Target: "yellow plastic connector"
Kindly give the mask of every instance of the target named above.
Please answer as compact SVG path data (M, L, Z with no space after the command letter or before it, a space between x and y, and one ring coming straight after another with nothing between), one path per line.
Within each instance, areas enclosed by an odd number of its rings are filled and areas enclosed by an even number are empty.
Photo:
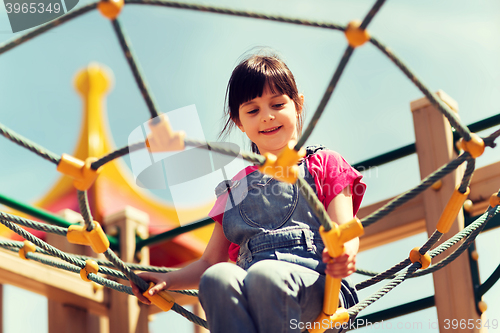
M110 244L108 239L106 235L98 222L94 221L94 229L90 231L86 231L86 226L75 225L71 225L68 229L67 234L67 239L70 243L84 245L90 245L95 253L103 253L108 249Z
M322 312L316 319L313 325L313 328L307 330L311 333L322 333L327 330L335 327L339 327L339 323L341 325L348 322L350 317L347 310L341 307L336 310L336 311L333 315L329 316Z
M299 168L297 164L300 159L305 156L306 152L302 147L298 152L294 149L296 142L292 139L280 153L278 157L270 153L265 153L266 160L264 164L259 167L259 171L269 175L278 180L292 184L296 182L299 175Z
M355 218L348 222L337 226L336 222L330 231L325 231L321 225L320 229L320 234L325 246L328 250L329 255L332 257L337 257L341 255L344 251L344 243L362 235L364 232L362 224L358 218Z
M358 47L369 41L371 37L369 33L366 29L361 29L359 28L362 22L358 20L350 21L344 32L347 39L349 45L354 48Z
M492 207L496 207L494 206L500 205L500 198L497 193L493 193L490 198L489 203L489 205Z
M162 152L184 150L184 141L185 133L182 131L174 132L171 127L166 114L162 114L155 119L149 121L149 125L151 132L146 141L146 145L151 152Z
M486 302L482 301L478 302L478 307L482 314L483 313L487 310L488 307Z
M440 190L443 184L441 179L439 179L439 180L432 184L431 187L433 190L438 191Z
M91 167L92 163L98 159L96 158L88 158L84 161L67 154L63 154L57 168L58 171L73 178L74 179L73 183L74 187L81 191L88 190L92 185L100 172L101 167L97 170L93 170Z
M85 261L86 263L85 267L80 270L80 275L83 280L87 282L91 282L91 281L88 277L89 274L92 273L97 274L99 270L99 267L97 263L93 260L90 259Z
M22 259L29 260L26 256L27 253L30 252L36 252L36 246L31 242L27 240L24 241L24 246L19 249L19 255Z
M163 290L157 293L153 296L149 295L149 290L156 284L150 281L149 288L142 294L155 305L157 306L164 311L169 311L175 303L175 299L166 291Z
M485 144L482 138L478 135L474 133L471 133L471 139L470 141L466 141L462 139L460 139L460 146L464 151L469 152L472 157L476 158L482 155L485 149Z
M453 193L439 220L436 229L443 234L447 233L450 229L453 223L464 203L467 198L468 194L470 193L470 189L468 187L465 193L458 192L458 186Z
M422 267L420 268L424 269L430 266L431 262L431 258L429 254L427 253L423 254L423 255L419 252L419 248L415 246L410 252L409 258L413 264L414 263L417 262L421 263Z
M122 9L124 5L124 0L102 0L98 3L97 7L101 14L105 17L111 20L115 20L118 16Z
M330 325L325 325L325 323L344 323L349 320L349 316L346 310L342 308L338 308L339 296L341 285L341 279L334 278L327 274L325 282L325 290L323 306L323 310L317 318L313 326L315 330L309 331L320 333L331 327ZM362 235L364 232L362 224L357 217L346 223L339 225L332 223L332 228L326 232L322 226L320 228L320 234L330 256L337 257L344 253L344 243Z

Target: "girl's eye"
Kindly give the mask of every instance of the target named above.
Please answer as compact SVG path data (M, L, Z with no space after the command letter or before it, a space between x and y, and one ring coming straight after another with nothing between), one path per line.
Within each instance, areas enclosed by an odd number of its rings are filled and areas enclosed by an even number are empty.
M273 105L274 107L279 108L284 106L284 103L281 103Z
M246 113L250 114L253 114L257 112L259 110L255 109L253 110L251 110Z

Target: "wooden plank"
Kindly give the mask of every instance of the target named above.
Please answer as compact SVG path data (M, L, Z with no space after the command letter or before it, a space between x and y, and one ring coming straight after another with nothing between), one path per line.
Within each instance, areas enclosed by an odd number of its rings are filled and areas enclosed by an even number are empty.
M396 209L388 215L365 229L365 233L361 238L360 247L360 251L364 251L372 248L396 241L419 233L425 231L425 217L423 209L423 200L420 195ZM377 210L393 199L391 198L362 208L361 208L357 215L360 218L364 218Z
M387 216L365 229L365 233L361 238L360 251L363 251L392 242L426 231L423 197L424 196L420 195L396 209ZM500 187L500 161L493 164L479 168L474 173L470 187L471 191L469 197L474 203L471 213L473 216L481 214L487 209L490 195L497 192ZM357 215L360 218L364 218L379 209L394 198L390 198L361 208Z
M109 228L115 226L118 228L119 232L120 249L119 250L120 258L125 262L137 262L138 258L141 264L149 264L149 253L146 247L141 250L139 256L135 256L136 234L144 238L148 236L148 230L149 216L145 213L131 207L126 207L125 209L109 216L105 217L105 225ZM110 292L109 329L110 333L125 333L148 332L148 321L149 311L148 306L138 301L136 297L112 290ZM121 283L128 284L128 281L119 280Z
M425 98L411 104L413 116L417 150L421 180L456 157L453 147L453 137L448 120ZM451 320L455 319L459 320L468 319L476 320L481 318L476 311L468 256L461 255L451 264L433 273L433 279L437 312L440 331L445 331L445 319ZM425 209L425 218L429 237L435 230L437 223L455 188L460 182L463 172L463 166L442 179L442 187L438 190L425 191L422 195ZM464 219L463 214L459 213L448 234L443 237L443 241L450 235L454 234L463 228ZM452 108L457 105L450 97L442 93L438 93L442 100ZM479 332L479 328L461 330L461 332ZM440 256L433 259L438 262Z
M500 188L500 162L496 162L496 163L483 167L479 169L474 172L473 177L470 188L471 192L469 198L475 203L485 202L484 201L488 202L491 195L498 192Z
M78 307L84 307L96 314L108 316L108 310L103 290L101 289L94 290L93 285L82 280L79 275L51 267L32 261L27 261L22 259L16 254L4 250L0 250L0 284L9 284L44 296L52 300Z

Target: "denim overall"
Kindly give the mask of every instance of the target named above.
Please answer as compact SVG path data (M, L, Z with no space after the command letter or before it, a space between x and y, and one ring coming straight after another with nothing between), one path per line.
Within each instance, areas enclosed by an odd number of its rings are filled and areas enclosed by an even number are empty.
M211 332L267 333L292 332L299 332L303 330L297 322L313 322L321 310L324 295L325 265L322 261L322 252L324 248L319 232L320 222L311 211L306 201L299 193L298 186L277 181L271 177L256 171L246 176L242 181L223 181L216 189L217 197L230 190L223 219L223 231L228 240L240 246L237 266L229 263L219 263L208 268L201 278L199 292L200 301L205 310ZM342 280L340 304L346 308L355 305L358 300L354 289L347 280ZM299 164L300 174L316 192L315 182L304 161ZM325 147L307 147L307 153L312 154ZM339 332L338 328L326 332Z
M263 259L272 259L286 261L304 266L323 274L326 266L322 261L322 252L324 248L319 232L320 223L316 216L312 213L305 199L299 193L298 185L281 182L268 175L255 171L246 176L246 186L241 186L244 182L237 181L231 184L227 207L223 219L223 231L228 240L240 246L239 255L236 264L246 270L253 264ZM299 173L316 192L315 182L304 161L299 164ZM309 153L323 148L308 147ZM231 202L241 202L232 209Z

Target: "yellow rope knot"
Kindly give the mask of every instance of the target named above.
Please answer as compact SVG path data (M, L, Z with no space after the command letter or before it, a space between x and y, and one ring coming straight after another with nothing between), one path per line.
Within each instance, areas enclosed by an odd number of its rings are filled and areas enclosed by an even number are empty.
M277 158L274 154L269 153L265 153L266 160L264 164L259 167L259 171L265 174L267 174L278 180L292 184L296 182L299 175L299 168L297 164L300 159L305 156L306 152L304 148L301 148L298 152L294 149L296 142L292 139L280 153Z
M462 149L463 150L467 152L474 158L480 157L483 153L485 149L485 144L482 138L478 135L474 133L471 133L471 139L470 141L466 141L462 139L460 139L460 145Z
M91 164L97 160L97 158L93 157L88 158L84 161L67 154L62 154L61 159L57 167L57 170L62 173L73 178L74 179L73 183L74 187L81 191L86 191L92 186L100 172L101 168L94 170L91 168Z
M111 20L115 20L118 16L122 9L124 5L124 0L103 0L98 3L97 7L101 14L105 17Z
M76 225L71 225L68 229L67 234L67 238L68 242L75 244L86 245L90 245L95 253L103 253L108 249L110 244L108 239L106 235L98 222L94 221L94 229L90 231L86 231L86 226Z
M88 276L90 273L97 274L99 270L99 267L97 263L93 260L90 259L85 261L86 265L80 271L80 275L83 280L88 282L92 282L91 281L88 277Z
M351 47L355 48L362 45L368 41L369 41L371 37L369 33L366 29L361 29L359 28L362 22L358 20L350 21L344 32L347 39L348 43Z
M22 259L29 260L26 256L27 253L32 252L36 252L36 246L31 242L27 240L24 241L24 246L19 249L19 255Z
M500 196L499 198L498 193L493 193L490 198L489 201L489 205L492 207L496 207L494 206L500 205Z
M419 249L420 248L416 247L410 251L409 259L410 259L412 263L418 262L421 263L422 267L420 268L424 269L430 266L431 262L431 258L429 254L427 253L426 253L422 255L419 251Z

